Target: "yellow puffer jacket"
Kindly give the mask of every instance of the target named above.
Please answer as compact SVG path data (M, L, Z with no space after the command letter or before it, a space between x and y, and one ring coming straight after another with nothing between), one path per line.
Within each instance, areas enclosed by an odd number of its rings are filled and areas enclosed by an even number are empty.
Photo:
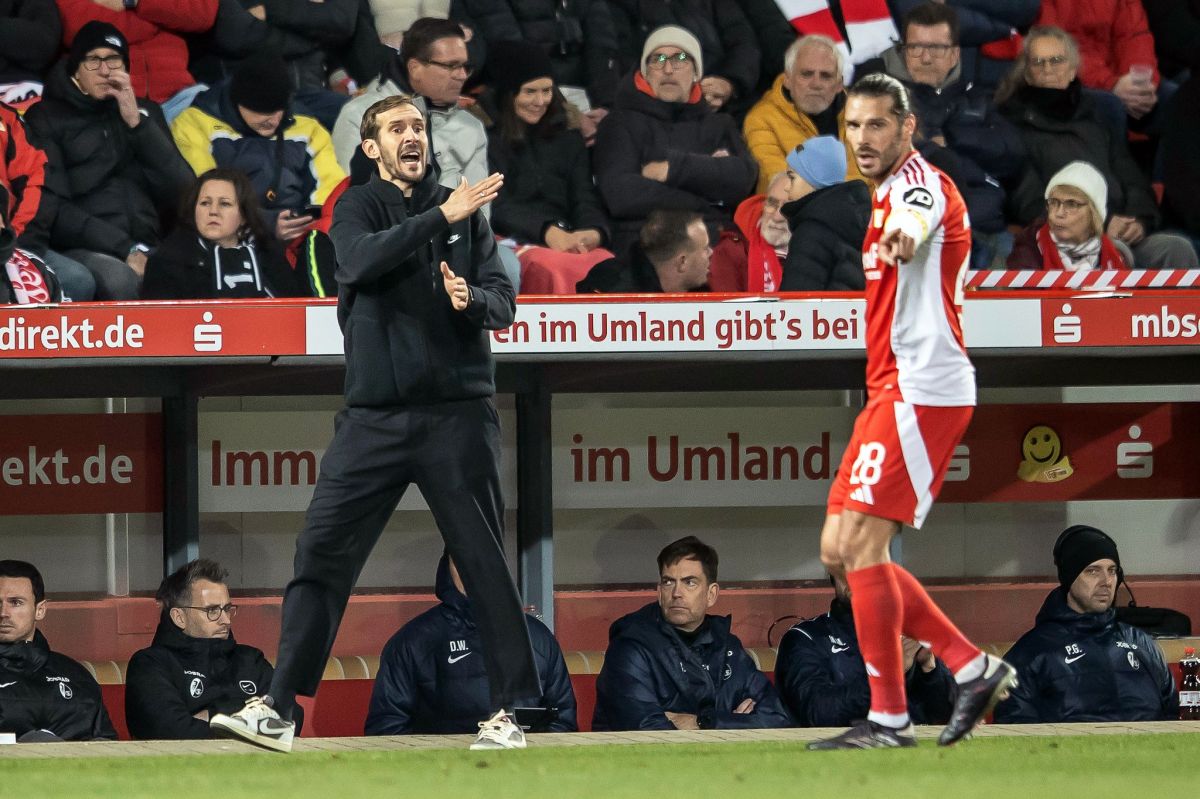
M772 176L786 169L786 155L799 144L819 134L810 117L799 112L784 91L784 75L780 74L773 85L753 107L746 116L743 127L745 141L752 155L759 164L757 193L765 193ZM847 143L847 179L863 179L850 148ZM839 114L839 138L845 143L844 114Z

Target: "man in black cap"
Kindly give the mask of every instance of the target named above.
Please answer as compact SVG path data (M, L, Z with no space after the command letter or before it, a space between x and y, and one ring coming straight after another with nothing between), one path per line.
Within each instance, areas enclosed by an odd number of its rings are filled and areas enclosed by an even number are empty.
M1031 723L1177 720L1179 707L1173 678L1155 641L1144 631L1117 621L1113 604L1117 587L1123 579L1117 545L1106 533L1086 525L1075 525L1062 532L1053 549L1060 585L1050 593L1038 615L1035 627L1023 636L1004 657L1019 671L1019 685L1012 690L1010 698L997 706L994 716L996 723Z
M135 96L129 73L129 45L116 26L91 20L76 33L68 55L55 66L47 80L44 98L25 114L31 142L46 151L48 164L47 187L56 208L48 246L54 251L85 266L96 279L96 300L136 300L149 251L159 243L165 231L164 219L174 219L179 198L186 191L192 176L173 142L158 104Z
M215 167L238 169L249 177L256 190L267 225L285 245L303 233L315 219L328 196L346 176L336 161L330 136L315 118L291 113L291 84L286 63L280 57L268 55L244 61L229 81L201 94L171 125L176 144L198 176Z

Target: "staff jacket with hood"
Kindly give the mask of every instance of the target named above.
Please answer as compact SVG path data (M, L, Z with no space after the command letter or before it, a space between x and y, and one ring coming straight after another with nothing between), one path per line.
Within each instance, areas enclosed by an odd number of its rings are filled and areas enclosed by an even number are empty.
M757 192L765 194L773 176L787 169L786 157L798 145L812 138L822 135L833 135L845 144L847 161L846 178L864 180L845 134L844 111L846 95L840 92L826 111L814 117L800 112L795 105L785 83L785 75L781 74L746 115L742 126L746 144L759 167Z
M796 201L785 203L780 212L787 218L791 234L787 257L784 261L780 291L862 291L865 285L861 251L871 209L870 189L861 180L850 180L820 189Z
M407 198L400 188L374 174L366 184L348 188L336 205L330 235L337 253L338 317L343 330L346 364L345 397L348 406L389 407L491 397L495 393L494 364L488 331L507 328L515 318L515 293L499 260L495 238L481 212L451 225L439 207L452 192L437 183L432 170L428 170ZM445 290L439 265L443 261L468 284L471 296L465 311L455 311Z
M122 119L115 99L96 100L82 93L67 73L62 60L51 72L43 99L30 108L25 117L32 143L46 150L49 167L47 186L55 196L56 212L49 245L55 250L84 249L125 260L134 244L157 245L164 230L162 219L174 219L180 201L195 177L176 148L159 107L154 102L138 100L142 121L132 129Z
M164 612L150 646L135 652L129 663L126 678L125 707L127 724L133 739L161 740L206 739L212 737L208 722L194 716L201 712L229 714L241 709L249 697L262 695L270 685L273 669L260 650L236 642L232 635L225 639L195 638L186 635Z
M453 583L447 559L444 555L437 569L436 594L441 603L407 623L385 644L365 723L366 735L431 734L476 733L478 722L493 712L480 635L473 617L471 602ZM573 732L577 730L575 698L562 651L550 630L540 621L527 614L526 618L543 694L539 706L558 709L557 717L539 732Z
M67 741L102 739L115 740L117 735L102 701L101 690L95 679L81 664L66 656L50 650L48 642L41 631L36 631L31 642L0 644L0 712L0 732L14 733L19 737L30 732L45 730Z
M1060 586L1050 592L1036 618L1036 626L1020 638L1004 658L1018 670L1019 685L1012 690L1010 698L996 706L995 723L1039 723L1149 721L1179 719L1179 706L1175 683L1162 654L1152 637L1136 627L1117 621L1115 608L1099 613L1076 613L1067 603L1067 591Z
M834 727L845 726L865 717L870 708L870 690L865 664L858 643L850 604L834 599L828 613L800 622L787 631L780 642L775 672L778 689L797 724L810 727ZM943 724L949 719L955 690L953 678L944 664L939 661L934 669L928 673L915 664L904 677L909 714L914 724Z
M613 251L619 255L636 239L642 223L652 210L666 208L699 211L709 223L722 227L730 226L734 209L752 190L758 169L730 115L715 113L703 100L698 83L686 102L670 103L656 99L648 83L637 71L619 87L614 109L599 125L593 159L598 186L613 219ZM655 161L668 161L668 177L663 183L645 177L640 173L645 164ZM718 150L726 150L729 156L713 157Z
M215 167L236 169L247 175L258 196L265 224L273 231L277 215L286 210L301 210L310 205L321 205L346 175L337 163L329 134L314 118L286 113L274 135L265 138L248 126L230 97L228 83L202 93L172 124L172 131L179 149L197 176Z
M675 729L665 712L696 714L701 729L739 729L785 727L793 723L777 692L730 630L730 617L709 615L688 642L663 618L659 604L652 603L615 621L610 629L610 642L597 683L597 699L593 727L595 731L653 729L668 730ZM756 709L746 715L732 712L747 698L754 700Z

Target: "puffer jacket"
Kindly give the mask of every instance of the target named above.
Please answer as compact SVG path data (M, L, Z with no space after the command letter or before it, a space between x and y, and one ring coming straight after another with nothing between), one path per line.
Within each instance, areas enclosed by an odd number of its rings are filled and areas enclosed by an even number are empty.
M229 714L241 709L248 698L267 693L274 670L259 649L236 643L232 635L225 639L202 639L189 637L163 613L151 645L134 653L129 662L126 680L125 711L130 734L136 739L174 740L213 738L208 722L195 716L200 712Z
M477 723L493 712L485 663L481 653L481 638L472 614L472 601L457 589L451 577L447 559L444 555L438 566L435 591L440 603L407 623L385 644L365 723L366 735L433 734L460 734L477 732ZM527 614L526 619L542 689L541 707L558 709L557 715L541 732L573 732L577 730L575 698L562 651L550 630L539 620Z
M1062 28L1072 35L1078 44L1081 58L1078 77L1086 87L1109 91L1133 65L1148 65L1154 70L1153 83L1159 83L1155 45L1141 0L1043 0L1036 25L1054 25Z
M1078 614L1067 605L1065 589L1059 587L1050 592L1038 614L1035 627L1020 638L1004 658L1018 670L1019 685L1012 690L1010 698L996 706L994 719L998 723L1043 723L1141 721L1179 719L1178 697L1172 675L1155 641L1145 631L1117 621L1114 608L1100 613Z
M0 699L0 732L12 732L19 737L30 732L46 730L66 741L82 741L98 739L116 740L117 736L102 700L101 691L95 679L81 664L66 656L50 650L48 642L41 631L36 631L32 641L0 644L0 684L4 685Z
M759 77L760 55L756 34L740 7L739 0L609 0L618 43L621 49L619 73L623 75L639 68L644 42L651 32L664 25L675 25L685 28L697 37L701 47L705 76L718 76L730 81L735 91L735 97L745 101L751 98Z
M307 205L321 205L346 175L337 163L329 133L312 117L286 114L274 136L263 137L247 125L230 98L227 83L200 94L191 107L184 110L172 124L172 133L179 149L197 176L215 167L236 169L247 175L255 189L268 228L273 230L277 216L287 209L303 210Z
M730 617L708 615L691 643L687 645L675 629L665 621L658 603L652 603L615 621L610 628L610 642L597 683L597 698L593 730L675 730L665 712L697 715L701 729L747 729L791 726L791 719L774 687L757 667L736 636L730 632ZM746 715L733 712L747 697L755 702L755 709Z
M47 160L45 152L29 142L24 123L17 111L0 102L0 186L6 190L6 202L1 210L12 233L17 237L15 245L39 255L44 255L48 246L49 233L55 214L56 203L52 194L45 190Z
M784 261L780 291L862 291L865 286L865 276L862 266L862 245L870 215L871 205L870 188L861 180L852 180L818 190L796 201L785 204L781 211L788 221L791 232L788 255Z
M150 101L138 100L142 122L132 129L121 118L115 99L97 101L80 92L68 76L61 61L50 74L43 100L31 107L25 117L32 142L46 151L51 170L47 174L47 188L53 193L57 208L51 232L50 247L60 250L78 248L108 254L124 261L134 243L157 245L164 231L163 219L174 219L179 201L195 177L174 145L159 106Z
M61 37L61 21L54 0L0 0L0 83L14 83L28 80L40 82L58 55Z
M852 611L848 604L834 599L828 613L796 624L786 632L780 642L775 672L777 687L793 717L801 727L844 727L865 716L870 708L870 689L865 665L858 643ZM916 665L904 676L909 714L914 724L941 724L949 720L955 691L953 679L946 666L939 661L934 669L928 673Z
M180 90L195 84L195 80L188 70L188 50L183 34L203 33L212 27L216 18L218 0L141 0L134 10L113 11L90 0L57 0L62 19L64 48L68 48L79 30L89 21L98 20L112 24L125 36L129 44L130 76L134 92L139 97L162 103Z
M759 168L757 190L760 194L766 192L772 176L787 169L786 157L798 144L820 135L834 135L831 117L829 131L819 131L816 123L809 115L801 113L795 106L785 85L785 76L779 75L772 86L750 110L742 124L745 141ZM845 142L847 157L847 180L863 178L845 135L844 116L845 94L839 94L834 101L837 112L837 137Z
M715 113L701 100L698 84L689 102L669 103L655 99L639 72L621 82L614 109L600 124L592 158L599 188L613 220L613 251L619 255L636 239L641 225L652 210L663 208L689 209L702 213L711 225L729 226L735 206L751 193L757 169L731 116ZM640 174L645 163L660 160L670 163L666 183L652 180ZM714 158L713 152L724 149L730 155Z

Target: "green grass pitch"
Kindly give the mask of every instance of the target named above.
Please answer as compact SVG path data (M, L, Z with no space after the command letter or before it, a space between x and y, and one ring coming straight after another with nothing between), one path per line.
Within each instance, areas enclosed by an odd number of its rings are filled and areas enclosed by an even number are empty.
M9 760L0 765L4 797L113 797L117 799L231 799L238 797L305 799L432 797L459 799L610 797L700 798L749 797L812 799L819 797L870 797L878 799L1000 796L1012 799L1107 797L1162 799L1200 795L1200 734L1154 735L977 739L951 749L940 749L927 740L916 750L810 753L797 743L771 743L560 747L484 753L456 750L198 756Z

